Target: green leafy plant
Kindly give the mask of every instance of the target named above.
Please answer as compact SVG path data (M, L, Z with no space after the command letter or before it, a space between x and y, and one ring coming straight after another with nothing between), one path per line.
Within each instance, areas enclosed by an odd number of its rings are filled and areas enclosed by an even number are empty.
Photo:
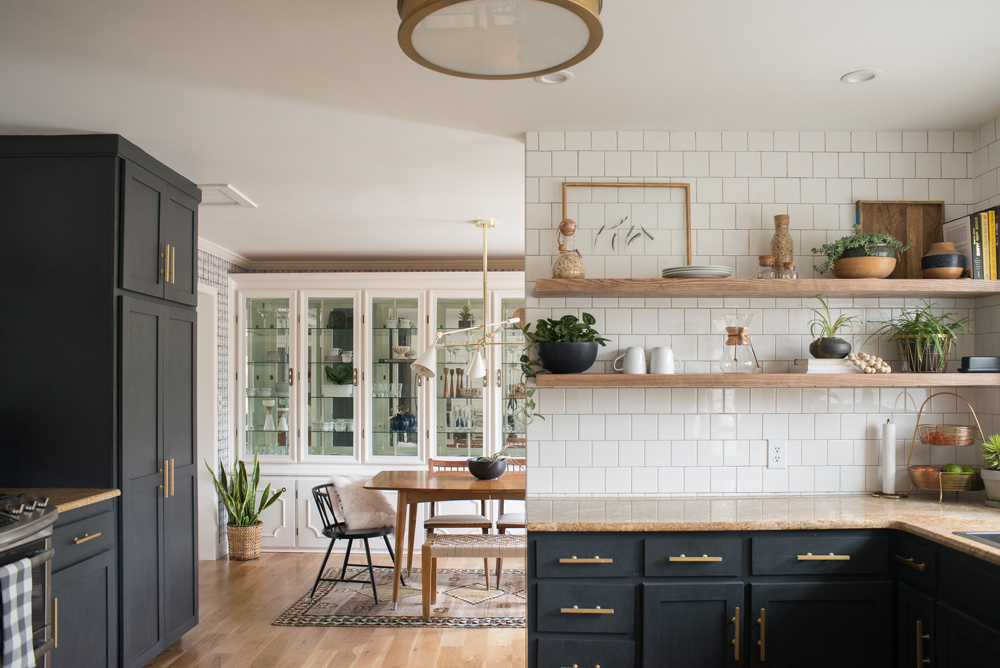
M916 309L904 309L898 317L885 321L873 321L880 326L866 339L865 345L874 338L886 337L892 339L908 338L914 340L917 361L922 361L925 355L932 349L937 356L942 356L944 352L944 339L956 337L959 333L972 334L973 330L968 326L969 318L955 319L956 313L944 313L938 317L931 310L938 305L923 300L923 306Z
M862 233L859 225L855 225L851 234L840 238L833 242L810 250L815 255L823 255L827 257L826 261L813 267L818 273L823 274L830 270L838 259L842 258L848 250L857 249L862 249L865 256L873 256L871 248L875 246L886 246L901 254L911 247L912 243L905 245L891 235L878 233Z
M596 319L590 314L582 313L582 322L574 316L567 315L558 320L552 319L539 319L536 324L536 332L530 332L530 322L523 330L525 336L532 344L542 342L595 342L604 347L608 339L602 338L598 331L592 327L596 323Z
M981 450L987 468L993 470L1000 470L1000 435L993 434L985 442L981 444Z
M252 474L249 477L243 460L237 460L231 475L227 476L224 466L220 466L218 479L206 460L206 467L211 474L218 494L226 508L228 516L228 526L251 526L256 524L261 513L276 502L286 490L282 488L272 495L270 483L264 489L258 505L256 501L256 495L260 477L260 468L255 454Z
M852 331L856 326L862 322L861 317L854 315L850 316L842 314L834 320L827 305L823 299L816 297L822 306L822 311L811 307L807 307L816 314L817 318L810 323L810 333L815 338L835 338L839 330L850 328ZM819 331L818 336L816 331L817 327Z
M325 374L327 382L332 384L343 385L348 384L353 382L353 368L343 364L341 364L335 369L331 366L325 366Z
M535 418L545 420L545 416L536 412L536 403L533 397L538 388L525 388L525 395L523 404L515 411L514 418L526 425L531 424Z
M460 311L458 316L460 321L469 321L474 323L474 314L469 305L465 305Z

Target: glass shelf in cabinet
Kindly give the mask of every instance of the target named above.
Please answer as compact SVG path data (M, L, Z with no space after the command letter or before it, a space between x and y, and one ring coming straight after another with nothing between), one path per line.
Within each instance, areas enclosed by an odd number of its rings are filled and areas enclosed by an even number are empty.
M266 433L270 434L271 433L275 434L284 433L286 434L289 433L289 430L275 430L253 429L246 429L245 431L248 433Z
M355 332L354 328L333 328L309 327L309 333L318 332Z
M289 331L288 328L275 328L246 328L246 332L249 334L257 334L259 335L265 333L286 333Z
M416 358L404 358L400 359L380 359L374 362L376 364L399 364L410 363L414 362Z
M405 328L399 327L392 328L386 327L373 327L372 329L376 331L405 331L403 332L417 331L418 327L414 326L414 327Z
M309 433L322 433L327 434L325 433L334 434L349 434L353 435L354 431L350 430L341 431L320 429L319 430L310 428Z
M419 430L407 431L399 431L373 430L372 433L375 434L385 434L408 435L414 435L418 434Z
M414 395L396 396L391 397L385 396L374 396L373 394L372 398L375 399L417 399L418 397Z

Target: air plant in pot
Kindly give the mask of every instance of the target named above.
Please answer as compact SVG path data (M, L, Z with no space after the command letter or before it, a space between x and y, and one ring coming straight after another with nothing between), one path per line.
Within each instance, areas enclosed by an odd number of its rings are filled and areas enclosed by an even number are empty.
M486 480L492 480L500 477L506 471L507 461L511 457L505 453L510 445L505 445L501 450L494 454L489 456L481 456L474 458L469 458L466 463L471 474L479 479Z
M986 490L988 500L996 503L1000 508L1000 435L993 434L980 446L985 465L980 471Z
M823 359L841 359L846 358L853 348L850 343L836 336L840 330L852 330L863 321L860 316L840 314L835 320L823 298L817 298L822 307L822 311L814 308L808 307L817 317L810 324L810 332L814 339L809 348L809 352L814 358Z
M874 338L887 337L896 342L903 372L918 373L942 373L946 371L954 339L959 334L972 334L968 317L956 319L956 313L935 314L932 309L938 306L923 300L923 306L915 309L904 309L898 317L885 321L875 321L880 326L867 338L866 343Z

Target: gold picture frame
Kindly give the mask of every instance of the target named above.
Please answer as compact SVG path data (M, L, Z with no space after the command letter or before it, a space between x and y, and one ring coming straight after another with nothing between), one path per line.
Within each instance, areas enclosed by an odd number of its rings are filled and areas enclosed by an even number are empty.
M683 189L685 193L685 222L686 244L686 265L690 266L692 262L691 231L691 207L690 184L684 183L646 183L624 182L563 182L562 187L562 221L568 217L568 188L575 188L666 188Z

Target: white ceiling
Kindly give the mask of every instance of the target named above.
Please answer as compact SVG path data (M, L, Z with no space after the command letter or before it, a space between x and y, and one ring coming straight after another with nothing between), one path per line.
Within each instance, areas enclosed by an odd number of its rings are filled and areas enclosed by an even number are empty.
M486 82L452 78L423 69L404 57L396 42L397 17L395 0L88 0L3 0L0 4L0 133L119 132L197 183L230 183L259 205L258 209L203 209L202 237L254 260L279 259L477 257L480 235L468 220L494 216L499 225L490 238L492 257L515 257L523 253L523 132L530 130L671 129L969 129L1000 113L1000 59L994 55L1000 5L996 0L687 0L605 0L605 41L595 56L573 68L577 79L563 86L543 86L530 81ZM869 84L851 87L838 82L841 74L861 68L881 68L886 76Z

